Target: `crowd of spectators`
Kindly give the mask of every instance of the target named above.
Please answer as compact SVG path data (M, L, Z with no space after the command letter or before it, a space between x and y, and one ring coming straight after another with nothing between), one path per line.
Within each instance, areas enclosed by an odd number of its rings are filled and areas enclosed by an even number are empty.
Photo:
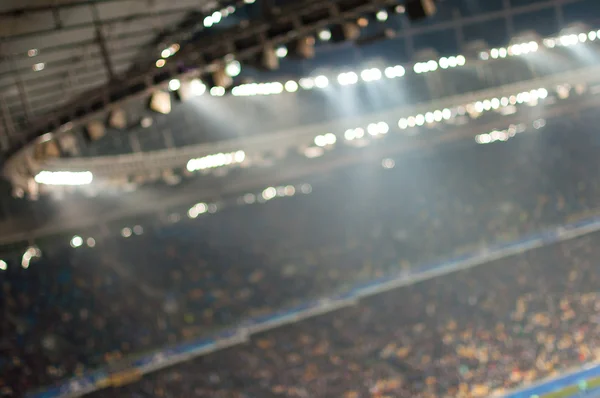
M480 146L463 142L456 147L396 158L392 170L363 162L353 166L311 179L312 193L270 200L266 203L235 207L156 229L146 228L141 236L108 236L91 249L57 246L42 248L43 258L24 270L17 260L10 261L7 271L0 271L2 288L0 336L0 394L13 397L126 356L197 337L251 316L266 314L276 309L343 290L355 284L397 272L439 258L501 240L509 240L596 209L599 196L597 144L593 132L595 115L584 115L579 120L527 134L501 144ZM363 380L375 380L390 370L388 366L366 370L356 347L356 363L340 362L339 366L348 366L348 373L332 373L330 383L315 364L305 388L316 393L302 393L302 387L295 387L297 396L325 396L324 388L347 389L343 381L362 371ZM423 295L422 301L406 300L416 307L389 308L410 321L432 306L423 303L441 300L436 314L446 313L456 301ZM358 326L348 338L363 341L362 348L371 346L369 334ZM412 353L443 349L424 340L422 348L418 339L412 342ZM435 294L457 293L451 278L441 280L446 287ZM438 380L450 364L430 367ZM290 388L292 377L282 372L281 389ZM416 329L423 338L435 332L424 326ZM270 371L261 376L266 380L281 377ZM380 316L366 307L363 318ZM481 381L482 375L471 369L472 380ZM306 339L318 339L319 328L310 323L315 335ZM257 364L249 370L262 368L250 353L247 359ZM419 388L404 381L396 388ZM252 388L264 390L262 382L246 391L252 398ZM236 396L223 390L210 396ZM377 323L385 334L385 321ZM431 382L432 388L441 388L438 382ZM216 375L219 381L230 376Z
M374 296L342 310L254 336L247 343L160 371L128 386L92 394L93 398L114 397L202 397L237 398L273 397L345 397L478 397L499 396L524 384L555 375L565 370L600 358L600 275L595 262L600 254L600 234L596 234L549 246Z

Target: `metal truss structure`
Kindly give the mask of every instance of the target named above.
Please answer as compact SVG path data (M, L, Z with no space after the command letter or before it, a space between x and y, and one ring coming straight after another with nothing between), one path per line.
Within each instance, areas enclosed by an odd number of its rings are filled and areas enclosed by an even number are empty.
M185 75L197 75L212 68L226 55L231 54L242 61L262 50L265 43L280 44L311 33L323 26L395 3L390 0L338 0L327 2L307 1L281 9L268 20L251 21L208 37L194 37L201 28L197 22L220 3L200 3L190 0L178 0L167 2L151 2L151 7L125 5L114 0L69 0L46 6L9 8L0 12L0 74L0 143L5 154L14 154L44 134L64 132L126 99L142 98L173 77L182 75L175 65L183 63L194 69ZM508 34L514 34L513 19L521 15L538 11L553 10L558 26L564 25L563 7L583 0L550 0L513 8L509 0L505 0L501 10L465 17L458 14L450 21L414 26L407 23L396 36L404 40L409 53L414 53L416 37L449 29L453 31L460 46L464 46L464 30L471 26L499 19L504 20ZM152 67L159 47L175 40L188 41L162 71ZM38 53L45 56L46 68L35 72ZM40 48L40 38L44 38L44 48Z
M9 234L3 234L0 244L8 244L28 240L34 240L66 231L79 231L98 226L99 218L106 224L129 217L142 217L148 214L158 215L160 219L166 219L171 212L201 201L209 201L226 196L239 195L269 186L284 185L312 175L347 166L360 161L378 161L385 157L436 146L457 140L472 139L478 134L519 123L531 124L541 115L535 111L504 116L499 114L482 123L475 121L462 125L441 126L439 132L399 137L383 145L374 145L355 153L334 150L326 156L310 160L299 156L270 168L250 167L219 180L199 178L195 183L166 192L156 197L156 191L151 196L156 199L152 201L146 200L148 192L142 189L120 198L117 202L100 203L93 209L86 207L84 212L66 206L44 225L34 230L14 230ZM359 124L388 117L398 118L398 112L423 112L427 110L451 107L488 98L494 98L545 86L549 87L562 83L597 85L600 81L600 67L593 67L541 79L537 79L418 105L413 108L373 115L352 121ZM325 128L348 127L344 122L324 125L308 126L292 131L282 132L275 137L257 137L255 141L238 142L229 146L195 148L200 152L168 153L148 154L148 158L129 158L130 163L123 161L124 167L134 169L150 167L153 161L163 164L176 161L176 156L196 156L216 150L224 151L246 145L245 149L251 153L253 149L261 150L270 143L276 146L285 146L289 138L291 146L311 140ZM548 119L569 116L600 105L600 96L591 95L544 106L541 116ZM78 160L65 161L61 164L46 164L48 168L58 167L62 170L70 167L74 170L79 170ZM120 160L96 159L98 170ZM106 173L119 173L118 167Z

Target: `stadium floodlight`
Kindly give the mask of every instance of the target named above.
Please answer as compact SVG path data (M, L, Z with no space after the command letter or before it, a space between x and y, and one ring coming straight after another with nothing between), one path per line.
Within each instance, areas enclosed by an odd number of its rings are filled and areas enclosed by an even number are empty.
M395 167L395 162L394 160L390 158L387 158L382 160L382 167L385 169L391 169Z
M388 18L388 12L385 10L381 10L376 13L376 19L379 21L383 22L387 20Z
M339 74L337 79L339 84L343 86L348 85L356 84L358 81L358 76L356 73L352 72L345 72Z
M171 79L168 86L170 91L176 91L180 89L181 85L181 83L179 79Z
M234 77L238 76L241 72L241 66L240 62L236 60L231 60L233 61L228 62L225 67L225 71L230 77Z
M315 87L315 84L314 79L310 78L301 78L299 81L299 86L306 90L309 90Z
M270 200L276 197L277 196L277 192L276 188L272 187L267 187L262 193L262 198L265 200Z
M220 86L215 86L210 89L210 95L215 96L223 96L225 93L225 88Z
M286 46L281 46L277 48L276 52L276 56L279 58L283 58L287 56L288 51Z
M40 249L36 246L30 246L24 253L22 257L21 264L22 268L24 269L28 269L30 265L31 260L34 259L40 258L42 254Z
M406 72L404 67L400 65L399 65L394 66L385 68L384 73L387 78L393 78L402 77L404 76Z
M380 70L376 68L369 68L371 69L366 69L361 72L361 79L366 82L377 81L375 80L380 80L382 76L382 74Z
M34 177L35 183L46 185L68 186L89 185L93 180L93 174L89 171L78 172L62 171L41 171Z
M245 152L239 149L238 151L229 153L220 153L206 156L199 158L190 159L187 164L187 170L191 172L226 166L228 165L239 164L243 163L246 158Z
M284 87L286 91L292 93L297 91L298 89L298 83L292 80L290 80L285 83Z
M319 30L318 36L320 40L325 41L329 41L331 38L331 31L327 29L325 29L320 31Z
M314 83L317 88L324 88L328 86L329 85L329 81L327 77L323 75L320 75L316 77L315 76Z
M76 248L81 247L83 244L83 238L80 236L76 235L72 237L70 243L71 247Z

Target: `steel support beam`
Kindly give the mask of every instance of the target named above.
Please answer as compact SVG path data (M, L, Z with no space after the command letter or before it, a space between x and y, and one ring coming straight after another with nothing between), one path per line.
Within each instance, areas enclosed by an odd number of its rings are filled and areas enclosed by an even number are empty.
M229 51L233 42L252 38L260 35L269 30L272 24L293 20L297 22L297 28L290 32L286 32L270 39L274 45L285 44L299 35L311 34L323 27L341 20L353 18L388 4L395 4L395 1L382 1L368 2L346 11L336 20L329 15L321 20L306 23L301 20L304 15L308 15L312 12L330 9L331 4L321 4L309 1L283 10L281 14L269 22L258 22L243 28L235 28L214 37L201 39L197 42L182 46L181 50L169 64L181 63L199 66L197 70L179 75L174 74L168 78L188 78L212 71L213 65L204 64L206 55L223 53ZM514 7L476 16L462 18L436 24L416 27L412 26L397 34L397 38L461 28L470 25L497 19L505 19L511 16L520 15L551 8L561 5L579 2L583 0L549 0L544 2L518 7ZM38 130L52 131L52 125L58 126L59 120L67 118L74 112L74 105L85 108L86 104L80 102L69 104L60 114L40 120L31 126L31 130L27 133L28 139L34 139ZM146 89L130 96L130 99L147 95L156 87L152 81L154 75L165 72L165 70L157 71L153 65L148 65L146 72L143 76L136 77L125 83L133 86L145 81ZM263 49L259 45L236 51L236 57L241 61L251 58ZM108 86L87 98L89 103L110 98ZM121 85L120 89L127 88ZM105 103L106 107L111 103Z
M102 25L97 8L94 3L90 6L93 17L97 44L100 50L101 55L105 69L110 81L114 80L116 77L114 69L107 46L103 31L102 30Z

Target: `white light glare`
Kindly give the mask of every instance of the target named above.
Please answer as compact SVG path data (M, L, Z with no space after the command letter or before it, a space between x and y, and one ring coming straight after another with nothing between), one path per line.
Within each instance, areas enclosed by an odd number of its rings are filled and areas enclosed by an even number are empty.
M242 163L245 159L246 156L244 151L240 150L239 151L228 153L220 153L199 158L192 159L188 161L187 166L187 170L191 172L213 168L221 167L223 166Z
M361 72L361 79L366 82L376 81L377 80L381 79L382 75L381 71L379 69L375 68L369 68L371 69L366 69Z
M51 171L42 171L36 175L34 179L38 184L51 185L63 185L67 186L88 185L93 181L93 174L88 171L80 172L58 171L55 172Z
M215 86L210 89L210 94L213 96L223 96L225 93L225 87Z
M264 200L270 200L276 197L277 196L277 192L276 188L272 187L268 187L262 192L262 196Z
M25 252L22 257L22 259L21 264L23 269L27 269L29 268L31 259L41 257L41 252L39 248L32 246L25 251Z
M7 270L7 264L4 260L0 260L0 270L5 271Z
M247 96L264 95L268 95L279 94L283 92L284 88L283 84L276 82L271 82L269 83L257 83L245 84L237 86L232 89L232 95L237 96Z
M225 71L229 76L234 77L238 76L241 72L241 65L239 61L235 60L228 62L225 68Z
M394 160L390 158L387 158L382 160L382 167L385 169L391 169L395 167L395 162Z
M169 90L173 91L177 91L181 87L181 83L180 80L176 79L172 79L169 83Z
M192 219L196 218L200 215L205 213L209 210L207 204L203 203L197 203L188 210L188 217Z
M331 133L326 133L328 134L320 135L316 136L314 140L315 145L319 147L324 147L328 145L332 145L336 143L337 139L335 135Z
M595 31L590 31L588 34L588 39L591 41L595 41L597 38L597 32Z
M122 229L121 233L122 237L127 238L131 236L132 235L132 231L131 228L127 227L126 227Z
M322 75L318 76L314 79L315 86L319 88L324 88L328 86L329 82L328 78L326 76Z
M376 15L376 19L382 22L386 21L388 19L388 15L387 11L383 10L379 10Z
M358 81L358 77L356 73L352 72L344 72L346 73L341 73L339 74L337 79L339 84L343 86L348 85L356 84Z
M276 56L279 58L283 58L287 56L288 52L288 51L287 47L283 46L281 46L276 49Z
M387 67L384 71L386 77L389 78L403 77L405 74L405 69L402 65L397 65L392 67Z
M37 63L32 66L32 69L37 72L37 71L41 71L45 68L45 64L43 63Z
M367 131L371 136L384 135L388 133L389 131L389 126L387 123L383 122L378 122L380 123L372 123L367 126Z
M318 34L319 39L323 41L329 41L331 38L331 33L330 31L325 29L326 30L321 30Z
M291 80L285 83L285 90L291 93L296 92L298 89L298 85L295 81Z
M364 137L364 129L360 128L355 128L357 129L350 129L346 130L344 134L344 138L348 141L351 141L355 139L360 139Z
M73 236L70 242L71 247L76 248L81 247L83 244L83 238L80 236L76 235L74 236Z
M418 74L423 73L431 72L437 70L438 68L438 64L435 60L431 60L427 62L420 62L415 64L413 68L414 72ZM456 63L456 59L454 59L454 63Z
M301 78L299 81L299 86L306 90L310 90L310 89L314 88L315 84L314 80L311 78Z
M198 79L194 79L190 81L190 91L191 95L195 96L199 96L203 95L206 91L206 87L202 82L202 81Z

